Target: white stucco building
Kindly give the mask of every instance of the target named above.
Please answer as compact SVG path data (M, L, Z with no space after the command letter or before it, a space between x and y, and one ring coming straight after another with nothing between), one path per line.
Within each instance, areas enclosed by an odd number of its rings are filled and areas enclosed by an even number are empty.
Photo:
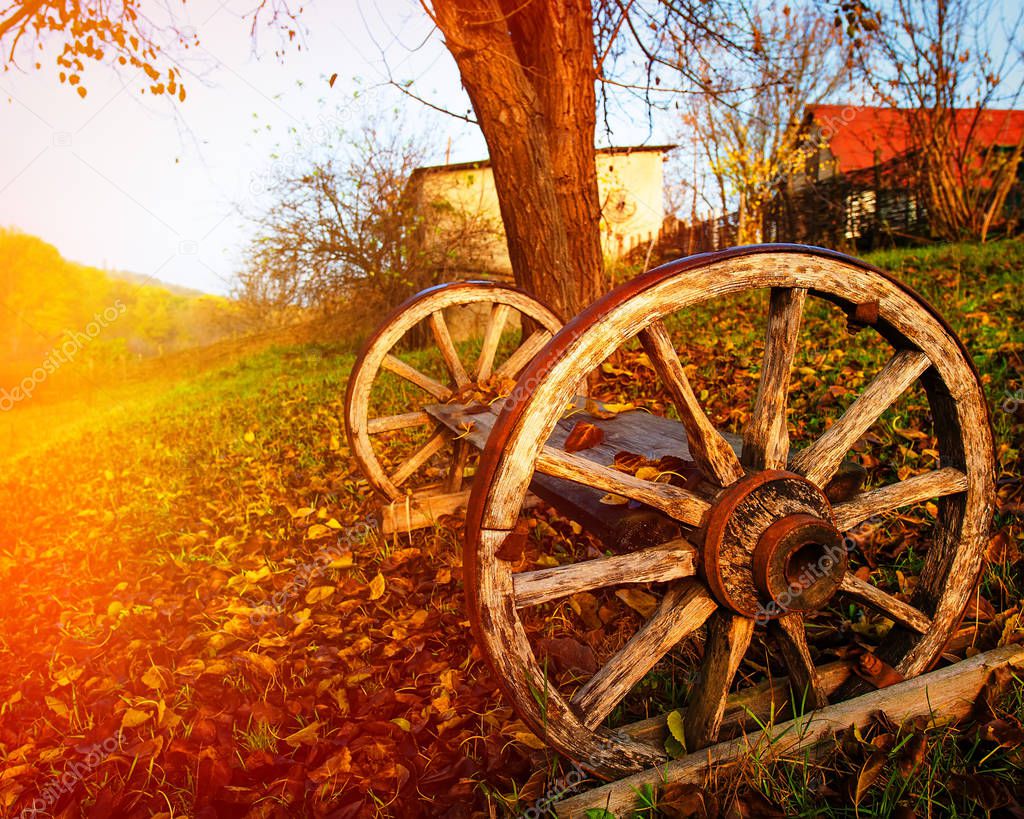
M674 145L605 148L597 151L596 162L601 212L601 235L605 256L611 259L620 257L638 245L648 243L657 238L664 216L663 193L663 165L666 154ZM422 204L424 219L435 223L426 225L426 236L444 237L443 221L458 214L478 216L491 222L494 228L493 248L486 253L486 269L466 273L483 274L504 278L512 274L503 231L492 169L488 160L418 168L409 183Z

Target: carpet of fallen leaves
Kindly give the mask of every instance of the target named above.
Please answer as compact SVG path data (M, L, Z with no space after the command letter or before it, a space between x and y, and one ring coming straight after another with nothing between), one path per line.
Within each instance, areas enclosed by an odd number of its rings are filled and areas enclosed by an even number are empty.
M411 542L384 542L367 523L367 485L356 476L339 424L343 378L352 359L285 353L285 369L318 373L311 379L281 377L247 395L232 395L237 370L204 380L196 392L160 403L160 413L92 434L41 457L24 458L3 478L0 569L5 593L0 603L3 667L0 677L0 811L11 814L35 806L55 815L375 815L467 814L474 803L483 804L476 783L484 779L506 789L531 766L514 738L515 720L470 646L460 584L461 561L457 532L427 533ZM277 365L271 354L236 369Z
M375 504L344 443L342 396L351 358L314 345L267 352L183 383L150 385L155 398L125 397L126 416L90 425L56 445L6 460L0 483L0 814L32 816L486 816L534 804L548 785L552 754L516 719L471 641L462 595L460 521L410 536L385 538L372 526ZM962 281L963 265L929 257L901 259L904 275L926 286L975 354L990 390L1000 466L999 509L984 583L949 652L960 657L1021 637L1021 452L1024 436L1024 356L1021 275L1004 254L985 261L992 280L984 286ZM714 316L683 317L673 330L716 425L740 429L756 384L761 307L752 303ZM793 379L795 438L814 437L869 378L881 354L826 311L807 320L820 343L803 351ZM633 632L651 594L621 591L567 601L530 629L562 683L609 655ZM926 544L930 510L925 505L858 529L856 565L894 593L909 593ZM918 423L924 396L914 393L857 445L871 483L883 483L935 467L934 439ZM524 566L554 565L595 549L581 528L542 509L532 514ZM847 743L854 787L874 785L885 769L875 751L897 768L909 753L904 727L883 725ZM601 395L659 411L667 406L641 353L633 350L605 367ZM822 616L814 651L827 660L849 641L876 642L887 626L861 612L835 611ZM693 680L670 675L627 704L617 718L644 716L652 703L673 707ZM673 815L715 816L728 809L722 797L694 789L667 794L662 808ZM745 787L732 815L782 815L785 793ZM1004 738L1020 727L1010 711L991 709ZM44 407L25 409L26 423L47 424ZM672 661L700 659L699 639ZM750 680L770 669L753 661L741 675ZM807 783L805 797L827 798Z

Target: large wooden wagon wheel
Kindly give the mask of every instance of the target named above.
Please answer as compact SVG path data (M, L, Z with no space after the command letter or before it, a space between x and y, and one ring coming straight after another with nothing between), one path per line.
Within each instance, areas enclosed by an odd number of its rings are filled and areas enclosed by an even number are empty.
M468 604L476 638L523 719L549 744L600 776L615 777L665 761L664 746L628 730L603 727L618 702L684 637L707 625L702 666L682 720L689 753L717 741L729 689L756 629L764 624L788 667L789 679L811 707L825 705L828 694L805 637L805 617L844 595L896 622L874 653L905 677L920 674L935 662L959 621L979 575L992 509L995 461L987 406L976 370L955 334L919 296L882 272L839 253L787 245L765 245L692 257L657 268L617 288L567 325L520 375L532 388L517 391L494 426L478 468L468 512L465 569ZM683 422L678 428L705 479L703 491L640 479L547 443L580 377L633 337L638 337ZM535 473L556 476L653 506L680 524L685 540L556 567L517 572L500 555ZM751 420L735 448L713 427L698 402L662 319L680 309L755 290L769 291L765 354ZM891 357L842 416L809 445L790 453L786 414L788 387L805 303L816 298L837 305L891 348ZM614 656L570 695L549 677L524 628L525 610L582 591L626 583L664 580L657 610ZM833 506L823 491L859 438L889 406L918 380L926 393L941 463L935 471L862 492ZM937 497L938 515L917 588L909 604L849 572L843 533L872 516ZM839 700L859 692L851 685L830 696Z
M471 447L424 412L422 406L445 402L492 379L513 379L562 325L550 310L516 288L485 281L465 281L435 286L418 293L396 308L364 345L353 368L348 385L345 404L346 429L351 450L370 485L389 500L400 499L432 461L446 463L445 491L459 492ZM470 307L488 314L475 360L463 362L449 330L445 312ZM396 345L423 321L427 323L439 365L445 369L445 377L424 373L395 354ZM372 392L386 370L414 388L404 413L370 417ZM382 462L380 450L374 446L373 438L398 430L413 432L426 429L431 432L419 448L390 472ZM533 321L534 328L500 364L496 360L503 332L515 314Z

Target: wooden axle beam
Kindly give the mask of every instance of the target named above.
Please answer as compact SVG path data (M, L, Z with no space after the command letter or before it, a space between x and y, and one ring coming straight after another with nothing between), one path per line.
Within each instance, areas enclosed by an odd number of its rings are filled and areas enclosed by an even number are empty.
M552 806L559 818L584 817L587 810L602 808L617 816L627 816L635 806L638 794L649 786L655 790L668 783L702 783L711 768L730 764L752 754L776 760L820 756L827 745L824 741L852 725L863 727L874 712L881 711L897 723L918 717L930 716L937 725L965 717L970 711L976 697L994 670L1006 666L1024 667L1024 645L1011 645L992 650L955 664L805 715L735 739L717 744L665 764L559 801Z

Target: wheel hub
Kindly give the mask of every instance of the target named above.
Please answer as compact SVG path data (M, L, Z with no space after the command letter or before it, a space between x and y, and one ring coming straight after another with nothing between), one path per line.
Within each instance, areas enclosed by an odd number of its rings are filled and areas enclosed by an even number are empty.
M792 611L808 612L824 607L839 588L848 565L848 556L841 533L836 529L830 504L821 490L799 475L781 470L769 470L745 477L726 489L720 496L708 516L702 549L702 572L711 591L721 604L735 612L764 622Z

